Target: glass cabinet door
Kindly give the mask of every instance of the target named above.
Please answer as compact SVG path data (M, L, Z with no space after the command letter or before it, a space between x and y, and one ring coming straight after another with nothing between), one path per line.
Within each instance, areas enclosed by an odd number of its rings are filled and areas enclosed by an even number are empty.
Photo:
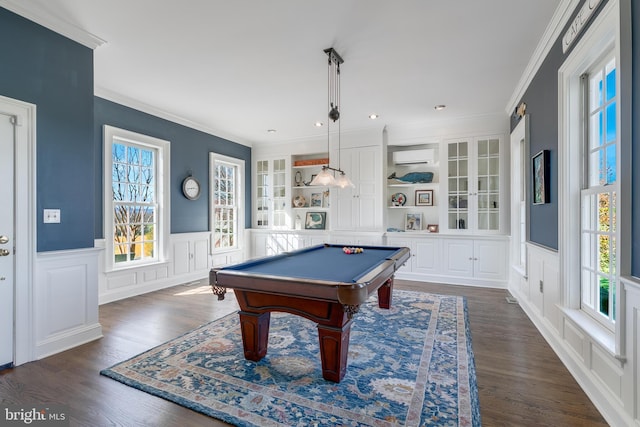
M256 227L270 227L269 214L269 178L270 180L269 164L269 160L260 160L256 162L256 209L255 207L256 223Z
M499 139L494 138L492 139L481 139L477 141L477 187L476 191L477 201L477 215L476 217L477 229L485 231L499 229L499 197L500 193L499 182Z
M286 228L290 227L289 203L288 174L288 161L285 157L278 159L269 159L256 161L255 166L255 189L254 226L257 228Z
M448 200L447 217L449 229L465 229L469 227L469 159L468 155L469 151L469 143L466 141L450 142L447 147L448 151L447 159L448 165Z
M273 184L272 188L273 210L273 228L282 228L287 227L287 218L288 220L287 209L288 198L286 195L286 183L287 167L285 159L277 159L273 161Z

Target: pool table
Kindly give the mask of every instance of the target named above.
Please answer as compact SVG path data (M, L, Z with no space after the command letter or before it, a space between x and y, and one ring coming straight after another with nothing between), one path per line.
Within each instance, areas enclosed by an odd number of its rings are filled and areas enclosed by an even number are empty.
M350 330L354 315L373 292L377 291L379 307L390 309L394 272L409 259L409 249L402 247L362 246L363 252L356 254L344 254L342 245L324 244L242 263L218 269L211 269L209 280L214 292L222 300L227 288L233 288L240 307L239 312L245 359L258 361L266 355L271 311L286 312L304 317L317 323L323 375L324 379L340 383L346 372Z

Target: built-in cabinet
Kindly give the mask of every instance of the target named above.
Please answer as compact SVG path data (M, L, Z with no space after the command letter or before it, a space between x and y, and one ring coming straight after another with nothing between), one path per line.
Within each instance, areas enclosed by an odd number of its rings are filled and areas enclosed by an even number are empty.
M507 277L507 240L473 239L453 239L443 239L442 251L443 257L443 272L445 275L458 277L470 277L483 280L489 280L504 281Z
M393 146L388 148L387 157L386 180L386 195L387 229L391 231L405 230L414 231L427 230L428 225L439 225L438 205L440 196L438 144L420 144L400 147ZM411 180L419 180L424 182L411 182Z
M254 170L253 229L250 234L251 257L272 255L323 243L351 245L380 245L405 246L411 249L411 258L399 271L397 277L414 280L485 286L506 287L508 259L508 163L505 159L510 151L503 144L504 136L488 133L484 136L402 141L390 146L384 138L376 144L368 145L367 138L349 139L349 146L329 149L331 154L310 150L300 154L312 145L278 149L292 154L278 155L266 151L257 155ZM343 170L354 184L353 188L329 188L309 185L313 178L326 165ZM308 229L320 219L322 226Z
M320 225L320 229L328 229L330 225L330 196L331 190L327 187L311 185L311 182L316 175L320 173L323 167L328 165L328 153L316 153L316 154L293 156L292 160L291 177L291 190L292 198L291 200L293 229L299 230L316 226L318 218L323 222Z
M291 227L290 204L290 187L289 183L290 165L290 159L288 155L275 158L263 159L256 160L254 167L253 203L254 207L253 226L257 228L272 228L279 229Z
M196 274L200 273L205 275L209 268L210 240L210 235L203 233L186 233L174 235L172 242L172 251L174 271L174 275Z
M476 236L469 238L453 235L446 235L434 233L389 233L386 239L388 245L409 247L411 251L410 261L398 271L397 277L405 279L446 283L474 285L497 287L506 287L508 258L507 258L508 236Z
M447 160L443 162L443 172L446 177L446 187L445 214L441 229L450 231L454 230L487 233L498 233L501 229L503 199L503 192L501 182L502 176L501 171L502 165L505 161L502 156L502 139L499 135L486 137L468 138L444 141L444 151Z
M340 150L340 167L350 178L356 187L350 188L336 189L333 230L366 231L381 230L383 226L382 179L382 146L367 146L365 147L348 148Z

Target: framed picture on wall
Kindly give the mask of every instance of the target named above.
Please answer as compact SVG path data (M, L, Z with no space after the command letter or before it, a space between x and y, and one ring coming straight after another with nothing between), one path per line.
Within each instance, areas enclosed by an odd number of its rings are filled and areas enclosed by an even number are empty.
M433 195L433 190L415 190L415 206L434 206Z
M549 179L549 150L542 150L532 157L533 189L532 187L533 201L533 205L548 203L550 194Z

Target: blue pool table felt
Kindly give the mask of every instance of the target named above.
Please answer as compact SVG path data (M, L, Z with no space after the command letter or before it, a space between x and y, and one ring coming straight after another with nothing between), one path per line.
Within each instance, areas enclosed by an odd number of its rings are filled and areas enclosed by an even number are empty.
M364 247L364 252L357 254L345 254L340 246L320 246L304 250L261 259L223 268L222 270L230 270L252 274L298 278L348 283L354 283L385 260L393 256L400 249L380 247L372 248Z

